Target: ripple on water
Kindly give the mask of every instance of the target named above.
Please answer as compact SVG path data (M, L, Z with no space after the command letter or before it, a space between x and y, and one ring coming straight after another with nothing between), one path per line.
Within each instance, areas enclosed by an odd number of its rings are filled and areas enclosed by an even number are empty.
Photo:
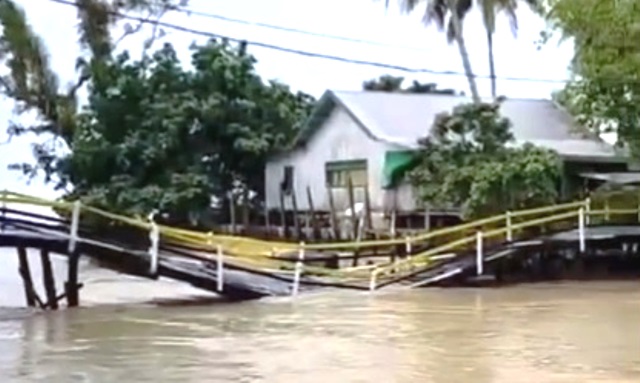
M157 298L172 296L173 284L125 283L111 295L124 294L135 285L142 302L156 301L162 304L104 306L108 299L92 308L35 315L27 311L0 311L0 382L24 381L149 382L179 381L190 382L371 382L515 383L640 382L639 290L637 283L552 284L492 290L426 290L385 292L379 295L340 291L301 297L232 304L207 301L206 305L184 305L191 297L189 291L176 303ZM95 288L101 298L108 296L106 283Z

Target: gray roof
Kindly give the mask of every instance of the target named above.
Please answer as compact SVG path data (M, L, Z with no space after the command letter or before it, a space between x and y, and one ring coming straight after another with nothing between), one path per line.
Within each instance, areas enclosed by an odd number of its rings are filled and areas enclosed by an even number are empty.
M585 178L596 180L603 181L609 184L617 185L640 184L640 172L624 172L602 173L598 173L590 172L588 173L581 173L580 175Z
M363 91L327 91L321 98L315 111L309 121L308 130L299 136L299 141L304 141L318 128L336 105L342 105L369 135L375 139L408 148L417 148L417 140L428 135L435 116L444 111L451 111L456 105L471 101L468 97L433 94L415 94ZM516 145L528 142L554 150L564 157L588 159L604 161L621 160L618 152L610 145L601 140L586 133L565 110L551 100L521 99L506 99L501 106L502 114L511 120Z

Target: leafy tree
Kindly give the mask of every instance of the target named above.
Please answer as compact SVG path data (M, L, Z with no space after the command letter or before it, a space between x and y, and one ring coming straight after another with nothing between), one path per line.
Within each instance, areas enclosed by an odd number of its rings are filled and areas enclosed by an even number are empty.
M555 31L559 32L566 38L571 38L574 44L574 55L571 67L573 78L556 97L584 125L597 134L608 132L617 133L619 146L627 147L634 156L640 155L640 56L640 47L635 43L640 37L640 30L637 26L640 21L640 7L637 2L626 1L568 0L547 0L546 16Z
M74 90L60 91L57 78L49 66L45 47L28 26L24 13L9 0L0 0L0 20L5 29L0 43L11 72L4 82L4 91L22 106L22 110L38 112L41 123L36 126L10 126L10 134L46 133L63 142L70 150L69 155L59 156L47 145L35 145L36 165L27 164L20 167L31 174L43 169L49 180L56 180L58 188L66 189L66 198L80 197L91 205L129 214L145 214L156 209L174 223L200 225L213 196L223 200L229 197L228 192L237 186L260 195L264 186L263 169L266 155L287 145L310 110L314 99L305 94L292 92L287 86L274 81L266 83L254 72L255 59L247 53L245 44L232 45L225 41L213 41L192 47L192 70L184 69L171 45L166 44L158 51L133 61L127 54L113 55L114 43L109 34L110 17L102 18L113 14L110 3L92 0L80 8L81 41L90 53L82 63L79 83L87 85L88 105L79 111ZM141 0L129 0L131 8L143 4ZM144 6L167 4L166 0L160 2Z
M452 89L439 89L436 83L421 83L414 80L410 86L406 88L401 87L404 81L404 77L399 77L387 75L383 75L376 79L368 80L363 83L363 90L368 91L399 92L406 93L419 93L456 95L456 92Z
M394 92L398 92L402 90L402 84L404 81L404 77L399 77L388 75L382 75L377 79L373 79L363 82L363 89L369 91L377 91Z
M77 58L78 79L64 90L57 75L51 68L49 54L42 39L33 30L29 24L23 9L18 6L14 0L0 0L0 24L2 31L0 38L0 61L8 66L9 74L0 78L0 92L17 102L17 114L34 113L39 122L31 127L13 123L8 128L9 137L29 133L52 138L32 145L36 164L17 164L12 166L31 176L35 176L39 171L43 171L48 182L56 175L56 143L62 142L64 146L69 147L74 136L78 108L77 91L89 81L92 75L100 71L103 64L111 60L113 51L118 43L127 36L139 31L144 23L157 21L167 12L187 3L183 0L123 0L116 1L96 0L75 0L79 22L78 27L79 43L86 55ZM111 34L111 27L123 19L120 14L130 12L143 15L142 21L135 25L129 23L125 23L125 33L116 40ZM154 32L145 43L147 47L163 32L160 28L154 28Z
M499 103L464 104L456 107L452 112L439 115L434 122L430 136L420 140L419 165L410 173L410 177L422 201L435 206L461 206L466 216L475 217L502 212L507 209L523 208L553 203L558 197L558 187L561 174L560 161L554 152L528 145L514 149L510 121L499 114Z
M255 60L245 52L245 46L232 46L225 42L211 41L204 45L192 47L192 71L185 71L171 45L166 45L147 60L132 61L124 54L105 66L99 76L94 77L90 89L89 105L79 116L70 155L62 160L58 176L74 185L73 195L81 196L93 205L134 214L145 214L154 209L169 215L172 221L198 223L209 206L211 196L223 197L237 183L255 191L262 191L264 183L263 168L267 157L273 150L284 147L296 133L299 124L309 111L312 99L303 93L294 94L285 86L276 82L264 84L253 68Z

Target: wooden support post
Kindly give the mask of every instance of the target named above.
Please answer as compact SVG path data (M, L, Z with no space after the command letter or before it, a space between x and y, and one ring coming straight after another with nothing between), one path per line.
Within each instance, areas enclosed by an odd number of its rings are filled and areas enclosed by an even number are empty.
M43 278L43 283L45 290L47 301L47 307L53 310L58 310L58 303L55 282L54 274L49 252L48 250L42 249L40 253L41 257L42 268Z
M340 229L334 200L333 195L333 191L329 185L327 187L327 193L329 205L331 212L330 211L331 217L331 225L333 230L334 240L341 240Z
M247 186L243 184L242 205L242 224L243 232L246 236L249 232L250 227L250 220L249 197L249 190Z
M359 237L360 219L356 214L355 207L355 196L353 183L351 177L349 177L348 182L348 191L349 209L351 213L352 237L354 241L359 241ZM352 267L357 267L359 262L359 248L355 247L353 251L354 251L352 263Z
M512 212L507 210L506 215L506 238L507 242L512 242L513 240L512 218Z
M390 223L390 234L391 238L395 238L397 233L397 224L398 206L398 202L397 189L394 189L393 194L393 200Z
M265 229L267 236L267 237L271 237L271 227L270 216L270 212L268 208L266 202L264 207L265 223Z
M68 263L68 273L67 280L65 284L65 293L68 307L77 307L79 304L79 288L80 286L78 282L78 267L79 265L80 253L76 250L69 254Z
M484 271L483 268L484 257L483 254L483 235L482 231L477 231L476 236L476 273L478 276L482 275Z
M312 196L311 188L307 185L306 192L307 192L308 208L309 216L310 214L311 225L313 229L313 238L317 240L321 239L321 231L319 226L317 220L314 203Z
M288 238L288 231L289 233L288 226L286 217L286 213L285 198L284 192L281 188L279 193L280 211L280 216L281 220L282 234L283 238Z
M373 229L373 219L372 212L371 203L368 183L367 185L364 189L365 209L366 219L366 226L367 230L372 231Z
M35 291L33 283L26 249L23 247L18 247L19 272L22 278L25 292L25 299L28 307L35 307L36 303Z
M605 210L604 214L604 218L607 223L610 219L610 203L608 194L605 198L604 205L604 210Z
M233 185L232 188L228 195L229 201L230 226L230 228L231 234L235 234L237 228L236 209L236 200ZM233 182L232 185L234 184Z
M299 214L296 195L296 191L293 187L291 193L291 198L293 213L293 220L296 239L299 240L302 238L302 234L299 219Z
M297 296L299 292L299 287L302 274L304 266L305 250L305 243L300 241L299 249L298 260L295 266L295 271L292 289L292 296Z
M2 211L2 214L0 226L0 231L4 232L5 231L6 221L6 213L7 205L8 193L6 189L2 191L0 195L1 203L0 207Z
M349 177L348 182L348 193L349 207L351 214L352 234L352 238L355 240L357 237L358 223L358 219L356 215L355 208L355 198L353 184L351 177Z

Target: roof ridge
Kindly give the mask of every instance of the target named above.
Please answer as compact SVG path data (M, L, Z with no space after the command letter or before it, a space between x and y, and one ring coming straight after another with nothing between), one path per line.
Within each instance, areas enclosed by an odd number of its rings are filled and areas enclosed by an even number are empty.
M456 94L455 95L442 93L422 93L400 92L396 92L372 90L345 90L329 89L329 91L337 95L340 94L352 94L356 95L371 94L382 95L395 97L399 96L408 97L433 97L454 98L471 100L471 96ZM516 97L510 97L504 96L504 102L513 101L542 102L547 102L554 103L553 98L538 98ZM492 101L492 97L480 97L484 101Z

